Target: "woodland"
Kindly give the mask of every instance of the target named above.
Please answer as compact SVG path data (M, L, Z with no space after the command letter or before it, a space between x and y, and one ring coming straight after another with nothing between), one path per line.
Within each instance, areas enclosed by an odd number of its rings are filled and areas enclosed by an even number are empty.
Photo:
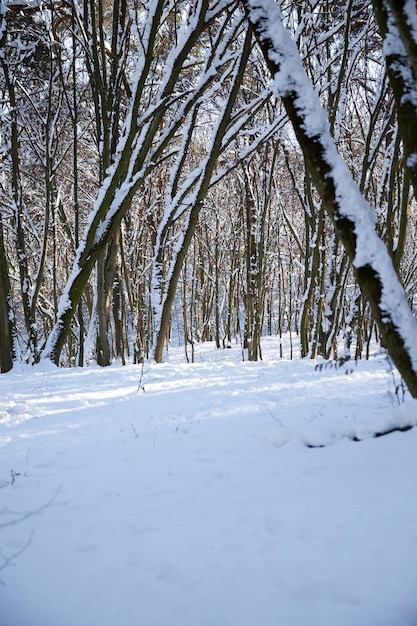
M374 338L387 349L413 396L417 397L417 335L415 287L417 279L417 207L414 197L417 181L417 15L416 2L383 0L244 0L98 0L0 1L0 368L5 373L17 362L37 363L43 357L63 366L160 361L171 345L182 345L191 363L197 342L214 341L220 350L241 342L243 359L254 361L262 358L260 342L262 335L298 337L302 357L346 360L365 357Z

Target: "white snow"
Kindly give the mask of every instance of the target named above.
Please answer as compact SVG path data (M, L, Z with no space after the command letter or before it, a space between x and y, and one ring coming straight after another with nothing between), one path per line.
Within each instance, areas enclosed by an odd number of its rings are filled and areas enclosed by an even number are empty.
M242 363L240 346L218 351L210 344L195 347L197 364L185 364L182 349L171 350L165 364L140 366L59 370L47 362L32 368L20 366L0 377L0 619L1 626L236 626L352 626L410 626L417 623L417 429L369 439L370 432L417 422L417 403L395 391L400 381L383 354L338 368L320 361L278 359L279 339L263 340L264 362ZM327 445L313 450L306 445ZM366 438L353 443L351 436Z
M406 20L410 28L415 44L417 44L417 10L416 5L414 0L405 0L404 5L402 9L406 16Z

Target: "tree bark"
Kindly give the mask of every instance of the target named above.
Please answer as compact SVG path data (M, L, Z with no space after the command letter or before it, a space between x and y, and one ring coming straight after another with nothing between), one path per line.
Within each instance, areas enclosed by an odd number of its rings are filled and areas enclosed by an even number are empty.
M0 370L2 374L11 370L13 366L13 362L16 357L15 350L15 333L14 316L12 304L10 279L9 276L9 269L4 242L3 233L3 225L0 213Z

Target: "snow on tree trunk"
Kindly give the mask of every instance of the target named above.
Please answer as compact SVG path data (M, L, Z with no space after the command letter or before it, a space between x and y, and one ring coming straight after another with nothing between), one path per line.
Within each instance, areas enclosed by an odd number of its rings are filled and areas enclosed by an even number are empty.
M415 194L417 194L417 138L414 130L417 124L417 7L415 2L403 2L379 0L373 0L374 9L383 43L383 50L390 82L394 95L396 105L399 133L402 139L408 172L411 178Z
M282 24L279 9L273 0L244 0L246 11L273 79L273 88L275 95L281 98L303 152L306 166L320 194L325 207L353 265L362 292L368 300L388 351L413 396L417 398L417 322L412 313L386 247L376 234L374 214L353 179L345 163L338 152L330 132L328 121L315 91L305 72L297 47L290 34Z

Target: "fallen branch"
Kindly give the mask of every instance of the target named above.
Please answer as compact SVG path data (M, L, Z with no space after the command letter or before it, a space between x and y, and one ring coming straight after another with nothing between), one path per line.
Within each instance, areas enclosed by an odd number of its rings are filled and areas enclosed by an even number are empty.
M403 426L397 426L391 427L386 430L377 431L368 435L364 437L360 437L356 435L349 437L348 435L348 440L355 442L361 442L367 440L384 436L391 434L395 432L406 432L414 428L417 425L411 425L410 424ZM320 444L316 444L306 443L306 447L311 448L322 448L327 447L331 443Z

